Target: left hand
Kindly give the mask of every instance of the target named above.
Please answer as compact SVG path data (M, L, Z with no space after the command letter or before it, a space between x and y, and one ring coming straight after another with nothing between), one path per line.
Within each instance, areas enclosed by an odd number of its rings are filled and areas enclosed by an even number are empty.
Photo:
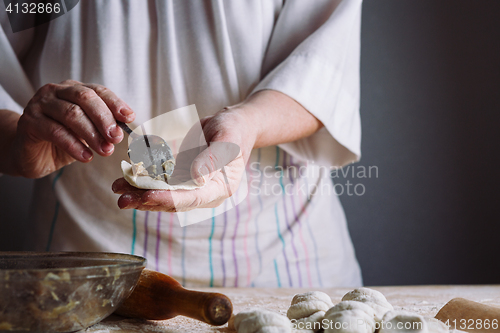
M188 168L192 179L199 185L206 185L201 188L194 190L178 190L174 191L162 190L142 190L129 185L123 177L113 183L112 188L114 192L121 195L118 201L118 206L122 209L133 209L153 211L178 212L187 211L197 208L211 208L219 206L225 199L234 194L240 183L247 161L256 141L257 133L255 125L247 116L249 110L245 110L245 106L239 105L223 109L213 116L207 117L201 120L202 129L209 147L200 153L193 161ZM220 160L227 156L227 146L222 143L231 143L239 146L239 154L222 169ZM177 170L180 161L178 159L176 168Z

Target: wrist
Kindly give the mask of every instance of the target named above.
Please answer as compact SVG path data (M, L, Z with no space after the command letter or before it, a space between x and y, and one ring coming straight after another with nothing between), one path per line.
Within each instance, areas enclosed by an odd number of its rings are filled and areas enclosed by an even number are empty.
M242 109L245 116L248 120L248 124L252 125L255 131L255 140L253 148L258 148L276 145L295 141L310 136L323 127L322 123L299 103L287 95L278 91L270 90L261 90L251 95L243 102L236 106Z
M259 148L267 146L265 137L272 129L270 122L274 121L271 119L272 111L268 109L268 105L263 101L257 99L262 98L265 94L258 92L239 104L229 108L230 111L238 112L242 118L242 122L245 126L246 134L252 141L252 148Z
M258 138L259 132L259 123L256 118L256 114L252 108L241 103L237 105L229 107L225 107L221 112L225 114L229 117L235 120L231 123L236 126L239 139L239 145L245 160L247 160Z

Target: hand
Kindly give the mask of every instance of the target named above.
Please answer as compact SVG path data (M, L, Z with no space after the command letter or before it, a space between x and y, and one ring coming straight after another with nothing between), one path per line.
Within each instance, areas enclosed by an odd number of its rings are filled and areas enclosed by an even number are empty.
M196 190L178 190L174 191L158 190L143 190L130 186L123 177L115 181L112 187L113 191L121 195L118 201L118 206L122 209L129 209L134 208L140 210L175 212L187 211L197 208L210 208L219 206L222 202L236 191L240 183L246 164L256 139L256 130L246 115L245 106L236 106L232 108L226 108L215 115L202 119L201 126L209 146L193 159L186 158L189 162L188 169L191 177L197 184L206 186ZM182 173L182 158L178 157L175 172ZM196 131L191 131L184 140L198 139ZM237 156L230 161L224 161L230 155ZM237 147L235 155L230 151L233 147Z
M300 104L285 94L272 90L262 90L253 94L240 104L223 110L211 117L204 118L201 124L206 140L210 146L195 157L189 165L188 170L189 177L199 184L206 184L203 188L189 191L141 190L131 186L122 178L115 181L112 187L113 191L121 195L118 201L118 206L122 209L134 208L139 210L162 211L170 212L191 210L197 208L209 208L218 206L229 196L237 190L247 162L252 149L290 142L309 136L322 128L323 124ZM239 147L239 154L220 171L220 166L225 164L224 159L229 155L226 150L232 146L222 143L232 143ZM178 157L175 173L182 169L182 159ZM191 134L197 139L196 133L189 132L187 138L192 142Z
M103 86L95 84L86 84L68 79L60 84L46 84L39 89L28 104L19 120L11 151L14 167L17 173L28 178L39 178L51 173L75 161L88 162L92 160L93 156L92 150L102 156L110 156L114 150L114 145L122 141L124 132L117 126L115 119L128 123L134 120L135 114L128 105L108 89Z

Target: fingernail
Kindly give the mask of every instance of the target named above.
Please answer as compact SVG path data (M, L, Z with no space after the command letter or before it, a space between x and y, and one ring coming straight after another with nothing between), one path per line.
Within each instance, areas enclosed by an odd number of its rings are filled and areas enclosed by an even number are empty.
M133 200L133 196L131 194L125 193L127 194L122 194L122 195L118 201L118 207L119 205L121 209L126 209L132 207ZM122 205L124 200L126 203L125 205L121 206L120 203L121 201Z
M113 125L109 128L108 132L108 136L111 138L116 138L120 136L121 134L121 130L118 126L114 125Z
M126 200L132 201L134 198L134 196L133 195L129 193L126 193L122 195L122 197L125 201Z
M123 108L119 111L120 113L120 114L126 117L127 117L133 113L133 111L127 108Z
M201 176L200 177L193 179L194 183L199 186L204 186L206 183L205 177Z
M208 176L209 172L210 174L208 167L205 165L203 165L203 166L199 168L199 172L203 177Z
M88 161L92 159L93 155L90 151L86 150L84 150L82 154L83 159Z
M124 200L127 203L122 207L120 208L125 209L132 207L136 197L133 194L129 193L125 193L120 197L119 202L122 202L122 204Z
M204 165L198 169L198 172L201 177L196 178L195 182L199 185L204 185L206 184L206 180L208 176L209 172L209 169Z
M114 145L108 142L106 142L101 145L102 152L103 151L105 153L109 153L113 151L114 149Z

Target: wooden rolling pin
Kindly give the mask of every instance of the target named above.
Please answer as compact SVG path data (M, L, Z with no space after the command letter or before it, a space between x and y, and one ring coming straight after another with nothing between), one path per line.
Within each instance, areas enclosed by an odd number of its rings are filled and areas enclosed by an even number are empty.
M115 312L116 314L127 317L155 320L161 320L170 319L178 315L189 317L217 326L225 324L229 319L232 313L232 304L228 297L219 293L211 293L187 290L178 282L169 276L152 270L144 269L133 292Z
M472 333L485 333L500 332L500 308L489 306L476 302L461 298L454 298L445 305L437 314L435 318L450 325L451 329L455 329Z

